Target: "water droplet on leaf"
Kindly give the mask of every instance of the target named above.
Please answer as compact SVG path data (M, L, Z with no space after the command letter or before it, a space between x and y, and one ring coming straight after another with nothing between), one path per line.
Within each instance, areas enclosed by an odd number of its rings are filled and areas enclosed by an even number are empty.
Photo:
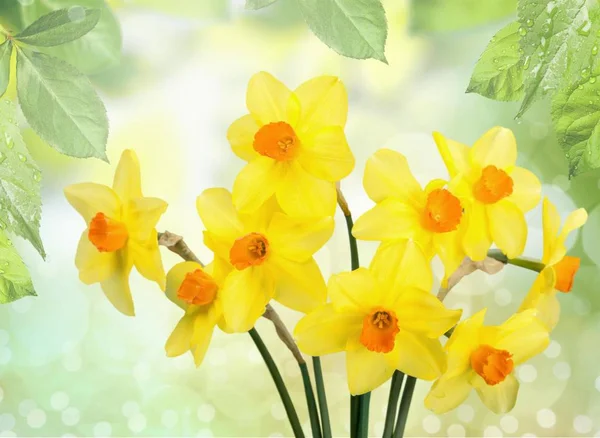
M591 28L591 22L589 21L584 21L581 26L577 29L578 34L582 36L589 36Z
M592 85L593 84L597 81L597 78L594 76L592 77L590 77L589 81Z
M526 71L529 67L530 63L530 56L527 56L525 59L523 66L523 67Z
M518 31L519 35L524 36L527 34L527 29L525 27L521 26Z
M41 181L42 177L41 178L41 173L37 171L35 171L33 175L33 177L34 181L39 182Z
M26 162L27 159L24 154L18 153L18 157L21 162Z
M585 68L581 70L581 74L582 78L586 78L590 76L590 72L589 68Z
M534 24L533 20L529 19L526 20L526 25L529 27L533 27Z
M593 54L591 55L596 55L598 52L598 47L595 45L594 45L591 52Z

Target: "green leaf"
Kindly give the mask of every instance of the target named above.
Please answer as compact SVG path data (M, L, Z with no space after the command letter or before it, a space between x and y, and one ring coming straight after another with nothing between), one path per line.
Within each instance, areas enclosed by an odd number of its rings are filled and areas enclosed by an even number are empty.
M9 83L10 77L10 63L12 51L12 40L7 40L0 45L0 97L5 93Z
M17 89L20 106L29 124L43 139L60 152L75 157L96 157L106 160L105 152L108 133L108 123L105 107L97 95L87 77L65 62L47 55L19 48L17 55Z
M21 258L14 248L12 243L0 229L0 304L6 304L27 296L37 296L29 273Z
M106 4L104 0L31 0L22 3L22 14L23 25L29 25L39 18L54 10L67 8L77 5L82 7L101 10L101 18L93 30L77 40L55 47L42 49L44 53L57 57L69 63L83 73L89 75L99 73L117 65L120 61L122 41L120 26L113 12Z
M412 0L411 7L410 27L415 31L428 32L438 32L460 30L500 20L514 15L517 7L517 0Z
M600 168L600 82L595 79L589 80L580 80L573 85L558 92L552 99L551 115L559 143L565 152L569 165L569 175L574 176L589 170Z
M519 22L513 22L502 29L493 37L476 65L466 92L474 92L489 98L501 101L519 101L523 96L523 62L521 58L519 41L520 37L518 31L520 26Z
M20 131L15 122L15 117L16 110L14 104L8 101L0 101L0 230L14 233L30 241L44 258L45 254L39 231L39 224L41 213L41 203L40 188L41 174L36 164L31 158L23 141Z
M251 10L256 10L267 7L268 6L276 2L278 0L246 0L246 6L245 4L246 9Z
M383 6L379 0L298 0L303 17L312 31L328 46L340 54L351 58L362 59L373 58L387 63L384 53L387 36L387 23Z
M600 45L598 34L600 30L600 9L597 1L589 2L585 0L520 0L518 11L520 24L521 43L526 71L524 77L525 96L517 117L519 117L538 99L549 93L553 93L571 84L583 76L589 76Z
M33 46L44 47L57 46L80 38L92 30L97 25L102 12L98 9L89 9L78 6L75 6L68 9L62 9L51 12L41 17L20 33L13 38L19 41Z

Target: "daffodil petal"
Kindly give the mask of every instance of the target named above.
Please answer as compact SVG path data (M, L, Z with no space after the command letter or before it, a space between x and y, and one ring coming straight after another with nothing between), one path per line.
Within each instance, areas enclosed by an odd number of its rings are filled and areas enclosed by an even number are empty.
M510 168L515 165L517 156L517 146L515 137L511 130L501 127L494 127L488 131L480 138L476 141L470 151L470 158L471 162L482 168L491 165L501 169Z
M327 294L326 284L318 265L314 259L310 258L306 261L302 262L293 261L273 254L268 263L273 267L274 273L276 280L276 294L274 298L283 305L297 311L307 313L326 302Z
M528 232L527 225L523 212L514 204L507 200L502 200L498 202L487 206L487 215L489 220L490 232L492 238L500 250L509 258L515 258L521 255L525 247Z
M446 287L448 279L459 267L466 257L466 254L461 243L461 234L458 231L435 234L432 239L435 253L437 253L444 266L444 277L442 281L442 287Z
M556 279L555 273L552 267L547 267L539 273L528 293L521 304L518 311L521 312L530 309L536 309L536 315L547 327L549 331L553 329L558 321L560 311L560 307L556 295L555 287Z
M222 298L223 310L227 325L235 332L247 332L253 327L257 319L264 313L266 305L273 296L275 291L274 284L271 278L267 276L265 270L260 267L251 267L240 271L234 270L228 275L223 286L220 290L220 297Z
M272 217L271 221L267 230L267 234L271 248L282 256L295 261L302 262L309 259L330 239L335 225L332 217L326 217L310 220L293 218L280 213L275 213Z
M529 211L535 207L540 202L541 196L541 184L537 176L528 170L520 167L514 167L509 173L509 174L513 181L513 192L507 199L515 204L524 213Z
M549 335L548 330L544 324L537 318L535 309L515 314L500 326L497 336L495 348L509 351L512 355L513 362L517 365L522 363L544 351L549 343Z
M196 204L198 213L202 221L208 232L223 239L232 241L242 235L244 230L243 225L239 218L233 203L231 194L226 189L218 188L213 188L205 190L197 199Z
M363 315L356 312L337 312L332 304L330 303L319 307L302 318L295 327L294 336L300 350L306 354L313 356L318 356L340 352L345 350L347 343L350 338L358 338L362 329Z
M196 312L193 329L193 335L191 339L191 347L195 364L198 367L202 362L212 338L212 337L217 320L217 315L213 310L208 312Z
M246 104L249 111L259 125L264 125L273 122L284 121L288 121L288 108L292 99L296 99L285 85L270 74L265 72L259 72L250 79L247 90Z
M430 338L401 329L396 336L394 349L392 352L385 355L387 361L393 368L401 371L408 375L424 380L433 380L439 377L446 369L446 356L439 340Z
M254 137L259 129L259 126L252 115L245 115L232 123L227 132L227 138L233 151L237 156L246 161L250 161L259 156L259 154L255 151L253 146L254 142Z
M265 156L260 156L248 163L240 172L237 176L234 183L232 193L233 204L239 212L252 213L260 208L275 192L282 182L287 170L285 165Z
M349 339L346 355L346 366L349 390L352 395L359 395L374 390L390 379L393 374L395 369L386 358L386 354L372 352L367 349L356 339Z
M572 212L567 218L560 233L554 242L552 253L548 261L548 265L552 265L558 263L566 254L567 250L565 244L569 234L581 227L586 223L588 216L586 210L581 208Z
M111 218L117 220L121 219L121 203L118 196L113 189L104 185L92 183L81 183L68 186L64 189L64 193L68 201L71 205L83 218L88 225L93 218L99 211Z
M309 218L331 216L335 213L337 195L334 183L319 179L311 175L302 168L299 163L293 162L288 167L286 175L277 188L276 193L277 199L283 211L291 216L302 218Z
M443 376L434 383L430 391L425 398L425 407L430 410L439 415L450 411L456 408L464 402L468 397L473 388L468 380L468 373L460 376L449 378Z
M230 253L234 240L233 238L222 238L208 231L203 231L203 241L206 247L210 249L214 253L216 257L225 262L229 262L230 258Z
M114 252L101 252L89 241L88 234L88 229L82 233L78 246L75 259L75 264L79 272L80 281L88 285L100 282L106 280L113 272L117 263L116 256L118 255Z
M310 131L301 138L302 146L298 160L304 169L317 178L333 182L339 181L349 175L353 169L355 164L355 159L348 145L343 128L338 126L328 126L315 131Z
M138 242L130 242L128 248L134 264L139 273L148 280L156 282L163 291L165 288L166 280L165 273L159 248L157 234L156 230L153 230L148 240L144 243Z
M463 322L459 323L446 343L445 348L448 352L446 377L451 378L460 376L467 372L471 369L470 359L472 352L476 350L480 343L480 332L483 326L487 308L484 308Z
M173 266L166 275L166 284L165 293L168 299L184 310L188 310L189 304L178 297L178 290L188 274L202 268L200 264L189 261L181 262Z
M380 202L387 198L395 198L403 201L411 205L418 205L423 200L423 191L420 185L411 173L406 157L395 151L388 149L380 149L373 154L367 161L363 180L363 184L368 196L375 202Z
M113 268L112 274L100 283L102 289L107 298L116 309L127 316L134 316L134 306L129 285L129 277L132 267L132 263L129 256L120 250L114 260L116 262Z
M504 381L495 385L488 385L481 376L474 374L474 378L472 379L472 383L478 394L482 402L493 412L497 414L502 414L511 411L515 405L519 388L519 383L513 374L509 374Z
M418 233L421 227L420 222L420 215L414 207L401 201L394 199L386 199L378 204L358 218L352 229L353 236L361 240L370 240L383 241L399 239L407 239Z
M472 202L466 211L464 219L466 222L463 238L463 247L466 253L472 260L477 261L484 260L487 256L487 252L493 242L488 229L488 221L485 206L478 202Z
M465 145L447 138L439 132L434 132L433 137L450 176L453 177L460 173L466 174L469 170L470 165L469 162L469 148Z
M179 321L166 343L165 350L168 357L177 357L189 351L191 347L191 340L194 332L195 314L186 314Z
M300 85L294 92L300 101L301 113L297 128L301 132L327 126L334 126L345 127L348 110L348 99L346 90L343 83L336 77L332 76L321 76L312 79Z
M553 254L556 241L560 230L561 219L556 207L549 199L545 197L542 204L542 215L543 237L543 254L542 263L547 264L551 259L559 261L564 255L564 253L560 253L555 256Z
M338 311L368 311L373 307L381 304L381 298L384 292L378 283L369 271L365 268L360 268L350 272L344 272L331 276L328 283L328 294L333 304Z
M146 197L131 199L126 205L125 212L126 210L125 218L128 228L129 238L139 242L144 243L151 239L156 240L156 232L155 228L159 220L166 210L168 206L166 202L157 198Z
M123 202L124 203L131 199L142 197L141 182L141 175L139 161L136 153L132 150L125 150L122 154L114 175L113 188Z

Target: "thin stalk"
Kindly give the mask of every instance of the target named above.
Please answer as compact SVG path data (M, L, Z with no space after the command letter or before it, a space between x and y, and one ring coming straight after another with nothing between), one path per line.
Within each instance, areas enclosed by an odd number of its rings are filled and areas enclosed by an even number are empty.
M370 391L358 397L359 399L359 418L357 428L357 438L368 438L369 434L368 430L369 424L369 408L371 395Z
M345 216L348 232L349 242L351 254L351 269L354 270L358 269L360 265L359 259L359 255L358 251L357 242L355 238L352 234L353 222L352 216L348 215L350 216Z
M541 272L545 268L544 264L537 260L526 258L521 257L510 259L504 254L499 250L494 249L487 252L488 257L493 258L505 264L509 264L527 269L536 272Z
M322 432L323 438L332 438L332 433L329 414L324 381L320 358L318 357L313 357L313 365L315 377L318 400L320 411L322 426Z
M301 372L307 401L308 410L313 438L322 438L319 416L315 397L311 381L309 372L306 363L299 364Z
M386 415L384 429L382 437L385 438L392 438L395 420L398 409L398 404L403 381L405 375L400 371L396 370L393 375L390 390Z
M350 409L351 413L351 417L350 438L357 438L357 432L359 408L359 396L355 396L351 395L351 407Z
M281 398L293 431L296 438L303 438L305 437L296 411L288 391L281 375L270 353L255 328L252 328L249 332L250 335L261 355L272 377Z
M408 375L406 382L400 405L398 417L395 430L392 438L403 438L407 420L407 419L413 395L416 383L416 378Z

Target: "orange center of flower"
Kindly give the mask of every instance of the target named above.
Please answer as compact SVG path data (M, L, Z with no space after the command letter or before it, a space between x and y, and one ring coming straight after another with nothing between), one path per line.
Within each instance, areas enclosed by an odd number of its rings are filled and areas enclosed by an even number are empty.
M495 385L502 382L513 370L514 366L513 360L511 359L512 355L508 351L496 349L486 344L479 346L471 355L470 359L473 370L483 378L488 385Z
M446 189L436 189L429 193L423 213L422 218L423 226L428 230L437 233L443 233L455 230L459 225L462 215L462 207L459 200Z
M104 213L98 212L91 221L89 226L88 237L91 243L101 252L111 252L116 251L124 247L128 239L128 232L124 223L106 217Z
M254 139L253 148L260 154L271 158L278 161L287 161L292 160L296 156L300 142L293 128L287 122L275 122L262 126L255 135Z
M478 181L474 184L473 191L474 197L479 201L485 204L492 204L512 194L514 184L512 179L504 170L499 169L495 166L489 165L482 170L481 176Z
M381 353L387 353L393 350L395 341L395 337L399 330L397 317L394 312L386 310L382 308L376 308L364 318L362 331L360 337L360 342L370 351Z
M185 278L179 288L177 294L178 298L192 305L201 306L211 304L215 299L217 293L218 287L216 283L212 277L199 268L197 270L187 273Z
M560 291L567 293L571 291L575 275L580 267L580 258L576 257L566 256L556 264L552 266L556 276L555 288Z
M269 243L267 239L264 235L257 233L250 233L245 236L240 238L235 241L230 251L230 262L237 270L242 270L251 266L259 265L263 263L269 254Z

